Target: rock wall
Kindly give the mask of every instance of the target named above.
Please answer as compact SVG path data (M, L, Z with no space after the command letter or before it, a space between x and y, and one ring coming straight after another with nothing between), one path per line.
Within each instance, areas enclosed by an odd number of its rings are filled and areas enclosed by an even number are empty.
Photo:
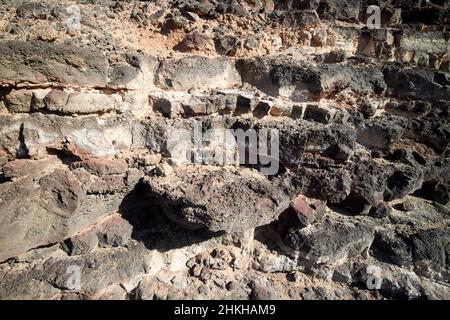
M448 299L450 290L450 168L449 137L450 82L449 3L445 1L273 0L251 1L109 1L105 0L43 1L0 0L0 101L0 299ZM231 162L186 163L175 157L174 149L200 126L200 133L234 131L277 132L278 144L271 147L272 154L249 165L233 156L241 146L250 160L252 143L230 144ZM223 151L223 140L213 134L202 147L214 156ZM381 26L374 29L368 26L368 5L379 5ZM264 173L269 159L278 161L276 173Z

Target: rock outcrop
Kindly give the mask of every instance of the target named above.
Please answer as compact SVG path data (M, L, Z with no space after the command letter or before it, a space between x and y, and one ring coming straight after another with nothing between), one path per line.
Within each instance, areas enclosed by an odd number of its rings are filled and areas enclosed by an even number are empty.
M449 141L450 81L449 4L445 1L375 1L380 7L380 25L375 25L367 6L373 2L355 0L247 1L76 1L0 1L0 226L0 299L450 299L450 162Z

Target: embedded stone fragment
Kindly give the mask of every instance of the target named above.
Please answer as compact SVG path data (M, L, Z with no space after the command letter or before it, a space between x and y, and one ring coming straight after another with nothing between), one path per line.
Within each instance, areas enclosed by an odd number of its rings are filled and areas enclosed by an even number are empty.
M291 206L296 214L299 220L302 225L307 226L311 224L322 217L325 211L326 203L327 202L316 199L308 198L302 195L299 195L291 201Z
M331 264L339 262L346 258L360 255L365 250L369 247L373 239L373 231L371 227L361 222L353 221L349 219L342 218L337 220L327 219L323 222L317 223L305 228L300 229L292 228L284 237L284 243L296 252L303 258L314 263L324 263Z
M67 247L67 251L72 255L79 255L94 251L98 245L98 240L97 236L93 230L89 229L90 230L80 232L69 239L65 241L65 246Z
M253 115L257 118L261 118L269 114L269 111L272 107L273 103L270 101L265 101L263 100L258 102L253 111Z
M48 157L40 160L18 159L14 160L7 163L3 166L3 173L5 177L10 179L15 178L23 178L29 176L35 178L39 178L48 174L61 164L56 157Z
M0 63L0 68L2 71L0 78L0 84L15 85L22 83L29 83L40 84L48 82L52 82L67 85L99 87L106 86L107 82L108 68L108 63L106 57L102 54L91 49L82 49L60 44L56 44L38 41L31 42L15 41L2 41L0 44L0 56L2 56ZM29 59L33 59L33 63L28 63Z
M56 144L48 145L48 148L63 151L73 155L83 160L93 157L111 157L115 155L116 151L111 141L106 136L104 130L92 128L82 128L84 129L75 130L68 133L62 141Z
M23 253L29 249L63 241L81 230L96 223L110 212L117 211L126 194L134 187L133 183L120 192L106 194L101 196L96 194L92 195L86 193L81 182L76 175L66 170L58 169L50 174L43 177L39 181L34 181L29 177L15 181L0 183L0 192L2 196L0 203L0 210L4 213L0 217L0 262Z
M234 56L239 48L241 44L241 42L238 37L231 35L224 35L226 36L221 36L215 39L215 47L218 53L222 55L230 56Z
M74 168L83 168L90 173L95 175L100 176L115 174L121 174L125 173L128 168L127 164L121 161L117 160L113 160L101 158L93 158L88 160L73 163L72 166Z
M142 87L144 83L144 79L143 73L138 67L131 65L126 64L122 64L114 67L111 73L110 79L109 86L117 88L138 89Z
M8 115L0 118L0 122L2 126L4 134L0 136L0 146L12 157L40 159L47 156L49 150L56 150L57 152L71 154L82 159L93 157L111 157L115 155L117 151L110 138L112 137L107 131L99 126L100 121L97 116L71 117L53 115L37 112L38 113L24 114L19 118L12 115ZM116 130L123 133L114 138L121 143L130 134L129 129L119 126Z
M327 41L328 34L326 30L322 29L317 29L319 30L315 30L312 34L311 43L313 46L322 47L326 45Z
M87 298L94 297L94 293L98 292L112 285L129 281L136 281L151 272L161 258L159 252L146 249L142 244L130 246L126 249L120 248L114 248L110 250L96 251L71 257L58 257L47 260L37 268L26 267L19 271L15 270L0 270L0 277L2 284L0 299L49 299L62 298L60 289L77 293ZM79 271L81 275L80 283L73 282L73 274Z
M276 291L268 281L264 281L260 280L252 280L250 283L250 287L252 290L250 294L250 299L253 300L276 300L280 299Z
M342 0L338 1L334 0L327 0L323 1L320 1L320 4L317 10L321 18L327 18L329 19L333 17L338 20L353 22L358 21L359 14L362 6L361 2L357 0Z
M81 184L69 171L57 170L52 173L44 177L40 181L41 189L41 193L47 205L48 209L64 216L70 215L73 211L77 210L83 201L84 195L81 186Z
M99 224L96 228L96 233L99 241L101 245L117 246L121 246L126 245L129 241L131 237L133 229L133 226L119 214L114 214L109 216Z
M67 103L69 95L69 94L62 90L54 89L48 93L44 99L44 103L45 103L47 109L53 111L61 111Z
M17 113L21 113L30 112L31 108L32 100L32 91L26 90L13 90L8 94L6 95L5 100L5 105L7 109L11 112Z
M304 119L326 124L331 122L336 112L336 111L333 107L327 106L316 105L312 104L308 104L306 107L304 114Z
M313 156L317 154L334 160L337 162L345 162L352 156L354 149L356 137L355 129L351 126L345 125L334 124L327 126L307 121L291 123L288 122L280 128L280 161L286 165L291 166L300 164L307 161L306 154Z
M383 201L376 204L372 207L369 213L369 215L370 215L376 218L382 219L388 217L389 215L392 211L392 209L389 204Z
M387 148L391 145L398 142L402 136L404 132L403 128L395 123L389 122L385 120L387 119L378 120L379 119L366 122L358 131L357 141L361 144L369 148L383 149Z
M176 168L173 175L165 177L146 177L144 181L148 188L148 195L161 206L168 217L187 228L194 229L206 228L211 231L225 231L229 233L233 232L242 231L266 224L277 218L278 215L288 207L290 201L282 192L272 185L262 176L247 169L238 170L230 168L198 167L193 166L186 168Z
M334 168L330 170L309 168L299 168L299 171L293 171L289 174L281 175L274 180L277 181L277 185L292 197L296 196L300 192L306 196L312 198L327 200L331 203L336 204L346 199L350 194L352 186L352 175L348 170L339 168L339 169Z
M449 186L443 182L434 179L424 182L421 189L416 193L420 196L430 200L434 201L443 205L447 205L450 201L450 195Z
M389 177L387 181L387 194L385 191L385 197L387 201L394 199L400 199L408 195L421 188L423 181L423 171L419 168L411 166L398 166Z
M50 105L50 110L55 111L59 111L63 113L72 114L80 114L99 113L106 112L114 110L117 106L119 98L115 95L111 96L99 93L80 92L76 92L70 94L65 105L58 109L54 109L52 108L58 105Z
M298 11L300 10L296 10L292 12L288 11L284 20L284 24L287 26L292 27L308 27L316 25L320 22L319 16L315 10L306 10Z
M202 33L198 31L194 31L186 36L174 49L175 49L182 52L187 52L196 50L200 50L206 46L209 42L210 40L208 35L204 33Z
M287 57L280 57L241 59L237 61L236 66L241 76L243 81L251 84L269 95L278 95L290 97L294 102L302 102L314 100L321 95L334 94L343 90L350 90L360 94L382 93L386 88L386 84L382 70L375 65L367 65L355 63L337 64L323 64L317 67L310 63L300 61Z
M439 228L421 231L410 238L413 247L412 251L413 255L414 266L418 273L427 276L435 276L439 279L448 277L450 274L449 270L450 266L450 262L448 258L450 254L450 228L446 227Z
M166 60L162 62L156 71L155 84L162 89L172 90L209 89L231 87L240 82L239 76L234 67L229 60L222 58L209 59L209 58L197 56L189 56L184 58L178 59Z
M371 247L371 254L377 258L378 260L397 265L403 267L410 267L413 263L411 253L411 248L407 243L407 239L403 236L395 232L385 230L381 230L376 232L375 237L373 243Z
M384 71L386 82L388 88L387 93L390 95L404 98L423 99L437 99L435 100L443 99L448 100L450 96L450 88L448 83L439 84L434 81L435 73L431 70L417 68L411 69L401 69L397 66L393 66L388 66Z

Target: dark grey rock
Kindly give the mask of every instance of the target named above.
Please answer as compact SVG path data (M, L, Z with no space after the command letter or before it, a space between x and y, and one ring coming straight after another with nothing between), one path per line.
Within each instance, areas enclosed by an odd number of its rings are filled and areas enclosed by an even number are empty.
M357 141L361 144L368 148L379 149L386 149L391 145L398 142L402 136L404 132L403 128L399 125L395 123L390 122L386 119L369 119L362 127L358 129L358 134Z
M389 215L392 211L392 207L387 203L383 201L374 205L370 210L369 215L376 218L382 219L388 217Z
M443 99L448 100L450 96L449 85L446 83L441 84L434 82L435 73L431 70L419 69L402 69L397 66L390 66L383 70L388 88L387 93L391 95L405 98L422 99Z
M449 258L450 254L450 228L443 228L425 230L413 235L410 239L413 248L412 253L415 268L417 272L423 275L429 276L433 274L433 272L448 272L450 264Z
M167 177L148 177L144 179L148 189L148 194L163 208L165 213L173 220L186 228L195 229L205 228L212 231L222 231L231 232L242 231L266 224L277 218L279 214L289 206L289 199L279 190L270 184L265 178L254 172L240 171L233 169L212 168L208 170L203 167L191 167L183 170L175 168L175 174Z
M301 229L293 228L283 237L284 243L296 252L303 258L314 263L324 264L333 264L344 258L358 256L369 247L372 242L374 236L374 232L372 228L364 223L346 218L341 218L337 220L326 219L322 222L310 226L310 227Z
M215 47L218 53L222 55L231 56L232 56L236 55L237 51L239 48L241 44L240 40L235 36L231 35L227 35L223 36L219 36L219 37L215 39Z
M408 244L407 239L402 235L392 231L381 230L376 232L375 237L373 243L371 247L371 254L380 261L408 268L412 266L413 264L411 253L412 248Z

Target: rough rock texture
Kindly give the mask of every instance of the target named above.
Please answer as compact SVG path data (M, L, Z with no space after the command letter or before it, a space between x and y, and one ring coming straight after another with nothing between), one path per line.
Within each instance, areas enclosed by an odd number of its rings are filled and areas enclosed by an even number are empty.
M161 206L169 217L191 229L204 228L213 231L240 232L267 224L276 219L280 213L286 210L288 206L289 198L265 179L247 170L239 171L206 167L198 170L194 168L185 170L176 170L172 176L144 178L144 183L148 185L149 192Z
M448 1L361 1L357 0L245 1L49 1L0 0L0 253L0 299L450 299L450 127L450 57ZM380 4L381 27L368 28L367 5ZM258 153L264 137L279 142ZM198 134L205 140L193 143ZM194 164L181 160L201 159ZM253 141L249 131L259 134Z

